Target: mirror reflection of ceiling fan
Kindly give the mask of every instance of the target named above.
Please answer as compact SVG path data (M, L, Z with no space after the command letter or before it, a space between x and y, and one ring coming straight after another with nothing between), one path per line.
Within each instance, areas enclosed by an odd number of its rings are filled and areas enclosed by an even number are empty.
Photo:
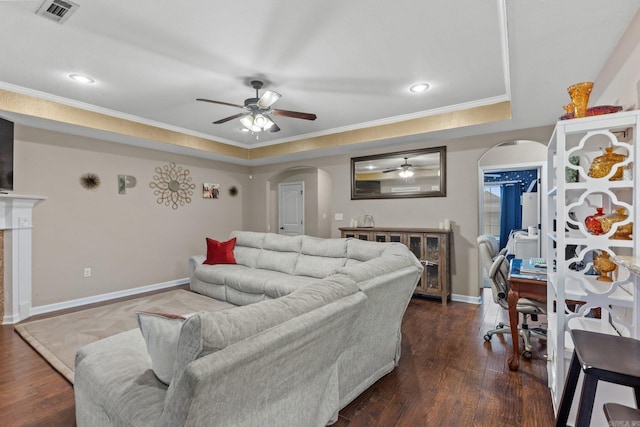
M236 107L247 111L212 122L215 124L221 124L239 118L242 125L247 129L253 132L259 132L263 131L276 132L280 131L280 127L272 120L271 115L301 119L313 121L317 116L311 113L307 113L270 108L281 96L278 92L266 90L260 98L258 91L263 87L263 82L258 80L252 80L250 86L256 90L256 98L248 98L244 100L244 105L241 105L201 98L195 100Z
M398 167L390 168L386 169L381 172L386 173L393 172L399 170L399 176L403 178L408 178L414 175L414 170L413 165L409 164L408 161L408 157L404 157L404 163Z

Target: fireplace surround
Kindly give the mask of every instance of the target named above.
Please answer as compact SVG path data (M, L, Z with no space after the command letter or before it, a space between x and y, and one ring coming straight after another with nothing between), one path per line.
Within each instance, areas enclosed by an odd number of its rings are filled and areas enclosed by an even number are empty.
M31 309L32 262L32 230L33 226L32 215L33 208L39 203L44 201L47 197L11 194L0 194L0 250L3 252L0 257L0 309L0 318L3 324L9 324L16 323L29 317Z

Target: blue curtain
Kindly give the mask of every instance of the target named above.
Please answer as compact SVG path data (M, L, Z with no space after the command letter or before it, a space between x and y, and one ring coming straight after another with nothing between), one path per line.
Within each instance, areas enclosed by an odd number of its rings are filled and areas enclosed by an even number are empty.
M517 184L501 184L501 206L500 229L500 250L506 246L510 234L512 230L516 230L522 228L522 211L521 200L522 190L521 186L518 182Z

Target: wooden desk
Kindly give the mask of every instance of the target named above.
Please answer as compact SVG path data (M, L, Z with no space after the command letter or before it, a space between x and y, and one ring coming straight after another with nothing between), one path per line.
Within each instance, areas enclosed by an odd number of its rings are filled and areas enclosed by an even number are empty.
M517 371L519 367L519 359L520 355L519 346L519 338L517 303L520 298L529 298L541 301L547 301L547 285L546 276L535 276L519 275L519 263L514 263L512 259L508 280L509 280L510 287L507 299L509 310L509 317L513 348L513 353L508 362L510 370Z

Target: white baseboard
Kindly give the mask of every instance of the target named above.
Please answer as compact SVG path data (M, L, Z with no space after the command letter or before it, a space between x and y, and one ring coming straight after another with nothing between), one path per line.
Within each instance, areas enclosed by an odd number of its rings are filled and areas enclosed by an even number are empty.
M12 324L17 323L20 319L17 317L19 316L9 315L4 315L2 319L2 325Z
M465 295L452 294L451 299L452 301L468 303L473 304L482 304L482 296L474 297L469 296Z
M188 277L167 282L119 291L83 298L34 307L31 308L30 313L31 316L52 312L105 301L144 293L182 285L189 283ZM8 319L5 317L5 321Z

